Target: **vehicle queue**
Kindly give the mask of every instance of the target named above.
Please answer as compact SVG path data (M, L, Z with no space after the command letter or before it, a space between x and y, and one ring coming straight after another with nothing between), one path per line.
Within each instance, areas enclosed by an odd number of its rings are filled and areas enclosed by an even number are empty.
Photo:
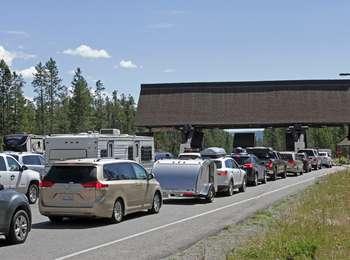
M31 215L29 203L33 204L38 200L40 214L48 217L52 223L61 223L64 218L79 217L107 218L113 223L120 223L126 215L134 212L146 210L153 214L157 214L160 210L164 200L175 198L192 198L203 199L210 203L213 202L216 194L233 195L235 190L243 193L248 185L255 186L267 183L268 179L273 181L279 177L286 178L289 172L296 175L319 169L323 166L332 167L331 154L327 151L319 152L315 149L303 149L297 152L279 152L267 147L251 147L234 149L233 153L229 154L222 148L211 147L198 152L190 151L180 154L177 159L172 156L166 156L154 162L152 170L148 171L141 163L134 160L105 158L80 158L53 162L44 177L41 170L45 163L44 157L35 153L7 152L0 154L0 235L4 235L11 243L23 243L26 239L31 226ZM153 153L151 158L157 158ZM10 186L11 180L14 185Z

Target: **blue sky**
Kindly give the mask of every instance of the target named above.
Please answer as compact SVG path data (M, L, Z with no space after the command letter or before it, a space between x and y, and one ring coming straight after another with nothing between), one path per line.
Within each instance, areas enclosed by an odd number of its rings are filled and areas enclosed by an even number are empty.
M41 61L45 61L52 57L57 61L64 83L68 85L72 78L71 71L80 66L91 86L99 79L103 81L109 93L116 88L119 92L130 93L138 98L140 83L171 82L259 80L292 79L337 78L339 72L350 72L350 1L303 0L283 1L258 0L232 1L187 0L179 1L79 1L26 1L22 1L4 1L1 6L0 27L0 54L9 60L13 69L30 75L30 67ZM31 88L29 84L25 88L25 96L33 96Z

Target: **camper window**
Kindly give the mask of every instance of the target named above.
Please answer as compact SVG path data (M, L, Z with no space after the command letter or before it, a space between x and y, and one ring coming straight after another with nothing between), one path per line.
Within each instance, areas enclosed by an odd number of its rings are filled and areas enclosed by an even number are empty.
M142 146L141 149L141 161L151 161L152 159L152 147L150 146Z
M128 160L133 160L133 156L134 158L133 153L133 146L129 146L128 149Z
M100 152L100 157L103 158L108 157L107 150L108 149L102 149Z

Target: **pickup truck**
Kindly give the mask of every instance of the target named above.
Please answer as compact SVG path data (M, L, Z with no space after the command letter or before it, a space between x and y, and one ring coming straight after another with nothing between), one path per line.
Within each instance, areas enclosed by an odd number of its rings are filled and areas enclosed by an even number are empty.
M266 172L271 180L275 180L279 176L283 178L286 178L287 174L287 164L281 157L279 153L271 148L267 147L247 147L246 150L248 154L253 154L260 159L265 166L267 171Z
M9 155L5 153L0 153L0 182L4 187L6 189L13 189L17 191L26 195L30 204L34 204L37 200L39 195L39 189L40 175L37 171L29 170L27 166L19 164L16 159Z

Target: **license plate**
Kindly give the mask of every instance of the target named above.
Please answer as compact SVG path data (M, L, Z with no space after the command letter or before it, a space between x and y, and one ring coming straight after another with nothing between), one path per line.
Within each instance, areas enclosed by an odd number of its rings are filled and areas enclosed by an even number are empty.
M71 194L67 194L63 195L63 198L61 199L66 200L73 200L73 195Z

